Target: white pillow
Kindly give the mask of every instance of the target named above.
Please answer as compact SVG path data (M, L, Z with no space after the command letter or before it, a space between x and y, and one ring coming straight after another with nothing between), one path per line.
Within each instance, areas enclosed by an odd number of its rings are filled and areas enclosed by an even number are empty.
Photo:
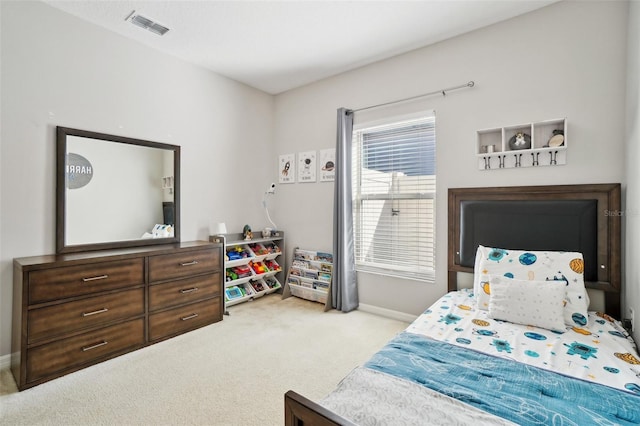
M474 277L474 291L477 309L488 310L491 286L488 276L503 276L509 278L532 281L559 281L565 284L565 296L564 319L566 325L583 327L587 325L589 300L584 284L584 263L582 254L574 252L528 251L485 247L480 245L476 254Z
M525 325L529 325L556 331L564 332L566 328L564 321L563 308L565 291L563 283L556 281L531 281L511 279L498 276L490 277L491 292L488 311L488 316L492 318Z

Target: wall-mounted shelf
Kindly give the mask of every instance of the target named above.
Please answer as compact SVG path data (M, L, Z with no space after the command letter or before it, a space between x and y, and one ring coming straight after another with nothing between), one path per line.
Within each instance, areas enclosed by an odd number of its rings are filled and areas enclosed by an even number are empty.
M244 240L241 233L235 234L214 235L210 237L210 241L224 243L225 257L224 267L225 271L225 307L229 307L240 303L258 298L265 295L279 291L283 288L285 270L284 259L284 232L275 230L270 237Z
M512 168L562 165L566 164L567 138L567 120L563 118L519 125L481 130L477 132L476 155L478 159L478 169L483 170L488 170ZM524 137L516 139L518 134Z

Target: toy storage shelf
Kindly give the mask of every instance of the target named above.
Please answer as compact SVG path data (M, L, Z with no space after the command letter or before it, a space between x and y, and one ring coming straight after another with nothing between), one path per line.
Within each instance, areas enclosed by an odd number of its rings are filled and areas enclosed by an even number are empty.
M225 271L225 307L229 307L246 301L253 300L274 292L281 292L283 288L285 265L284 231L273 231L270 237L244 240L242 233L234 234L227 234L210 236L210 241L224 243L225 257L224 267Z
M476 155L478 159L478 169L483 170L489 170L513 168L563 165L566 164L567 148L567 122L565 118L556 119L511 126L481 130L477 131ZM524 138L517 138L517 134L522 134Z
M321 303L325 305L325 311L331 309L331 285L333 273L333 258L332 254L321 252L301 249L296 247L294 251L292 260L284 287L283 298L293 296Z

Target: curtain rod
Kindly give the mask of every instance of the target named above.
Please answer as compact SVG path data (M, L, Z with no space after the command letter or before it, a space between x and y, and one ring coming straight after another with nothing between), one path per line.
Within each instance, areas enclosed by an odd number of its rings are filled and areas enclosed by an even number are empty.
M371 109L412 100L419 98L426 97L438 94L445 96L447 92L468 87L469 89L475 85L474 81L469 81L468 83L461 85L427 93L415 96L394 101L388 102L366 107L350 110L356 112Z

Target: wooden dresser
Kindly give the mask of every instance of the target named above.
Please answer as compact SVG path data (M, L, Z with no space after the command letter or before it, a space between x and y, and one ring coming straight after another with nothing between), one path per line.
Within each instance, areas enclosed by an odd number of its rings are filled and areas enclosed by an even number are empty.
M31 257L14 259L14 282L11 368L20 391L66 374L194 329L222 320L223 312L223 249L221 244L197 241L138 248Z

